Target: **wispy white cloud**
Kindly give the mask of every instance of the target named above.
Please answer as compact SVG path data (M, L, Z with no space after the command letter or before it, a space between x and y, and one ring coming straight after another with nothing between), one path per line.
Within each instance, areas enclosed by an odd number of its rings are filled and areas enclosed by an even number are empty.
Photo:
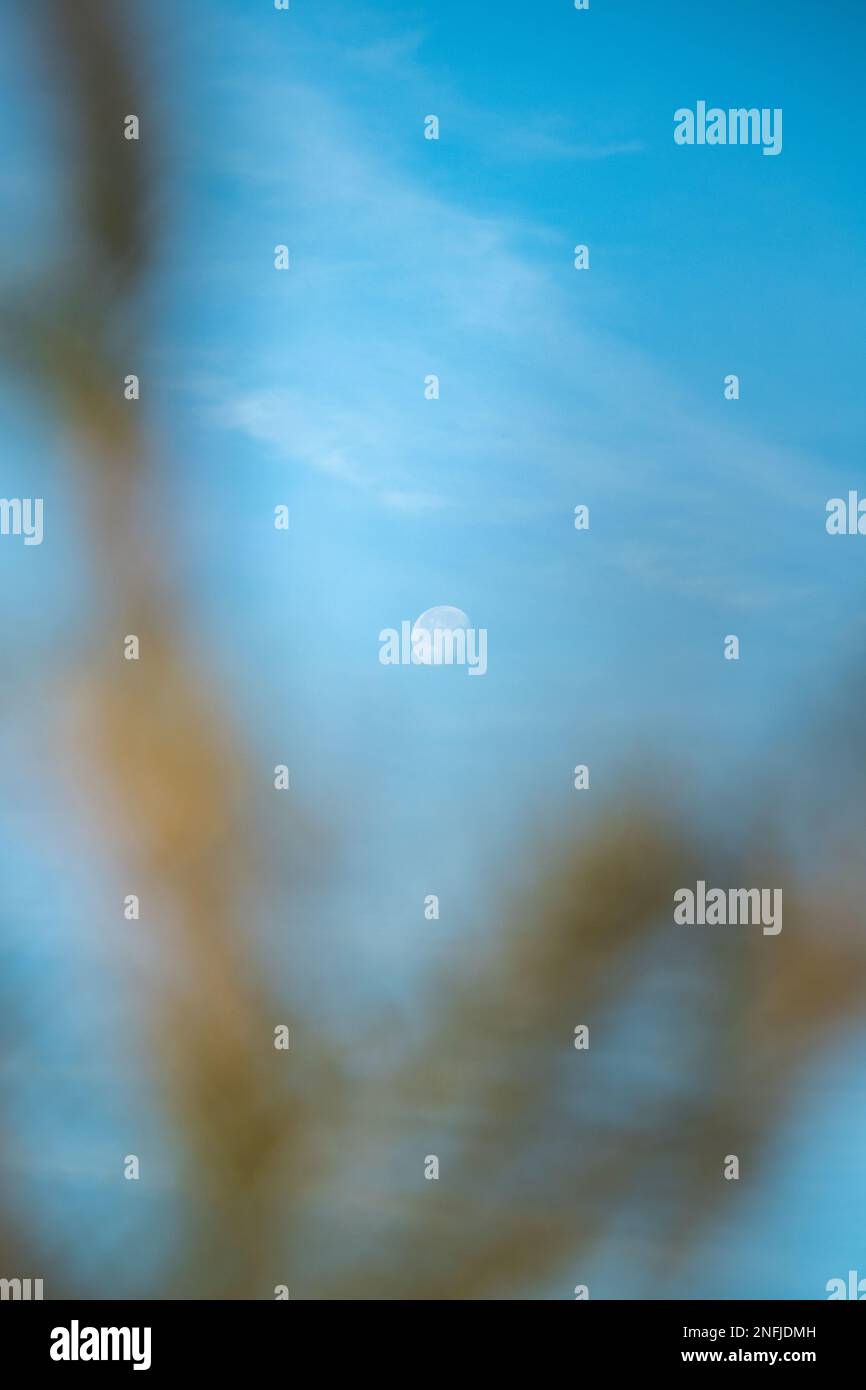
M357 460L357 452L370 428L370 421L363 415L350 418L327 415L319 416L311 402L300 399L295 392L275 388L233 393L213 410L213 421L227 428L239 431L255 441L266 445L278 455L306 465L321 473L356 486L363 486L367 483Z
M445 506L444 498L431 493L384 489L381 494L382 503L389 508L411 514L416 514L433 510L438 510Z
M479 212L464 194L458 200L369 140L340 100L322 87L282 82L261 88L248 113L249 139L224 155L254 185L259 218L262 201L286 224L293 251L291 321L285 341L263 338L260 357L230 382L217 413L220 422L303 466L363 492L371 504L412 516L444 511L457 521L511 524L616 493L656 510L661 496L676 499L680 532L701 545L708 494L733 485L785 509L803 510L815 471L812 461L760 439L733 409L722 423L650 357L592 324L580 312L570 245L546 225ZM632 141L620 145L573 147L575 157L604 157L638 150ZM442 375L442 400L422 404L422 381L430 370ZM274 148L259 163L248 158L262 127L274 131ZM527 151L535 141L558 149L559 132L536 130L520 136ZM652 581L682 588L682 576L659 563ZM727 583L722 561L718 583Z
M504 136L500 132L498 142L510 155L530 160L593 161L639 154L645 150L645 143L639 139L632 139L597 143L576 140L567 133L557 133L543 126L518 126Z

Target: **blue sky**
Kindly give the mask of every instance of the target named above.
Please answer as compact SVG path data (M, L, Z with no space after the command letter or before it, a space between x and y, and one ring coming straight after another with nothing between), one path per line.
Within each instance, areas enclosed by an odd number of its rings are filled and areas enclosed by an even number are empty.
M809 6L728 6L715 22L684 7L536 5L521 6L298 4L252 24L246 8L210 6L181 46L166 122L177 131L182 210L166 251L166 301L156 309L161 408L181 435L171 462L185 528L195 528L202 601L221 631L233 609L243 660L228 658L235 680L266 665L270 679L247 683L258 725L287 740L303 711L304 746L291 749L298 776L320 786L324 765L370 762L393 779L394 805L421 788L420 843L442 831L442 798L457 789L469 823L569 805L571 765L589 761L600 788L638 749L699 764L703 776L724 778L857 652L859 549L825 536L824 503L854 485L863 421L857 310L863 210L857 171L858 77L839 52L838 33ZM376 634L436 603L455 603L489 631L490 670L483 682L378 668ZM673 110L699 100L784 107L785 149L775 160L752 148L680 149L672 142ZM292 507L291 539L269 532L270 508L282 500ZM726 632L744 644L738 668L719 659ZM591 532L576 534L570 518L577 502L591 506ZM422 139L422 117L435 111L443 125L439 143ZM725 402L721 382L733 370L741 376L741 401ZM291 246L291 273L272 271L274 244ZM591 245L590 272L571 268L575 242ZM441 400L423 400L426 373L441 376Z
M429 891L443 897L443 936L456 951L508 890L512 848L576 822L570 770L587 762L600 803L617 793L620 775L644 758L693 779L701 814L723 816L779 738L863 649L860 543L825 535L824 504L864 480L862 95L863 7L853 3L648 3L594 0L585 14L565 0L293 1L288 15L253 0L187 0L181 25L174 5L157 6L152 57L166 147L163 244L146 296L149 338L138 364L165 482L165 526L186 593L189 640L207 651L267 770L287 761L298 794L335 812L346 834L344 865L316 924L372 1012L420 979L439 944L414 930L416 900ZM0 613L0 635L31 662L19 679L35 690L52 654L91 633L98 602L57 430L5 384L6 494L46 497L46 544L36 551L0 546L0 579L20 600ZM734 1228L695 1273L696 1288L714 1292L727 1269L752 1270L755 1294L804 1295L866 1257L844 1243L845 1212L832 1185L818 1198L822 1214L791 1233L784 1193L760 1209L763 1258L744 1258L756 1224ZM20 72L6 52L0 133L7 156L0 179L18 220L0 231L3 266L31 269L65 230L32 167L45 157L43 116L19 126ZM437 604L456 604L489 633L489 674L382 668L377 634ZM674 110L697 103L784 108L784 152L771 160L753 148L677 148L672 139ZM794 1121L806 1147L839 1133L845 1184L862 1199L862 1126L851 1136L841 1101ZM17 809L8 826L16 856L32 827ZM725 633L741 636L740 664L721 660ZM292 510L288 536L271 526L276 503ZM591 270L573 270L575 243L590 245ZM291 272L272 269L276 244L290 246ZM740 375L741 400L723 400L723 378ZM591 507L589 533L571 525L577 503ZM427 373L441 377L441 400L423 399ZM428 113L441 119L440 141L422 138ZM789 1170L792 1195L807 1180Z

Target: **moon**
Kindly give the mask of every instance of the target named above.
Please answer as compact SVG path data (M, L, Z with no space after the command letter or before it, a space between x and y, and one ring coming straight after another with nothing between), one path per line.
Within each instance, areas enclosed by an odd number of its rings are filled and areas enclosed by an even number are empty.
M417 618L413 626L411 635L412 659L415 664L432 664L434 634L438 630L447 630L468 629L471 621L463 610L449 605L437 605L428 609ZM429 635L427 641L420 637L421 632Z

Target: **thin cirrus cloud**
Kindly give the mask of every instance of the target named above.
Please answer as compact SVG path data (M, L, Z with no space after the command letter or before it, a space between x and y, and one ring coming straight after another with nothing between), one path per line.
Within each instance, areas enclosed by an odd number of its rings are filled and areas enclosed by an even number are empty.
M740 417L713 423L666 367L578 314L569 246L546 224L477 211L470 190L445 192L366 136L343 99L325 86L274 81L260 88L255 109L237 109L234 135L218 156L247 190L257 227L264 206L292 246L290 311L276 332L269 293L261 289L259 355L245 363L243 379L227 380L210 418L329 480L364 493L371 505L409 515L438 512L467 521L495 522L528 507L541 517L570 501L615 494L653 514L660 491L675 488L680 509L677 565L661 545L655 559L644 554L655 583L681 589L683 558L701 559L702 585L728 596L759 577L766 560L759 552L734 565L723 547L707 558L707 500L721 481L740 489L736 498L766 499L802 517L816 461L764 440ZM262 124L274 131L280 154L263 165L248 158ZM433 370L442 378L442 400L423 402L423 379ZM637 152L637 143L598 147L594 155ZM529 130L520 139L557 141L551 132Z
M383 484L379 462L383 447L383 438L375 416L369 412L317 406L296 391L276 388L235 394L213 410L212 418L217 425L242 433L255 443L265 445L276 457L305 466L330 479L368 493L384 507L412 514L446 506L446 500L435 492Z

